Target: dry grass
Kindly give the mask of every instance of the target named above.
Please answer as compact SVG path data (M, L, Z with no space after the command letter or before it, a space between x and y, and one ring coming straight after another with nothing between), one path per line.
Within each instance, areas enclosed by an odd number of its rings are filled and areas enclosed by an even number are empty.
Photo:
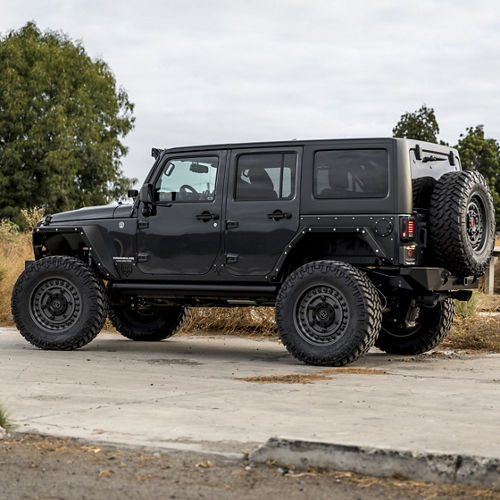
M235 379L237 380L247 382L263 384L308 384L315 381L322 380L332 380L331 376L318 373L311 373L309 374L289 374L281 375L259 376L240 378Z
M329 470L309 467L304 470L298 468L299 472L296 471L294 467L287 467L281 466L285 473L284 476L291 479L299 479L309 477L334 477L337 482L343 481L353 483L362 488L367 489L388 484L402 491L400 498L404 498L410 489L414 494L419 494L424 500L465 499L499 500L500 496L499 490L480 488L476 486L452 485L438 484L394 477L379 477L367 476L347 471ZM281 464L272 461L266 465L272 467L277 467ZM359 498L370 498L369 491L367 491L368 496L360 495Z
M466 318L456 317L451 330L446 339L440 344L440 348L466 350L475 350L495 352L500 352L500 317L496 316L492 317L488 316L479 316Z
M386 371L378 369L343 367L337 368L330 368L318 370L312 373L298 374L272 375L268 376L256 376L252 377L238 378L236 380L254 383L265 384L307 384L321 380L331 380L335 378L330 375L351 374L383 375L387 373Z
M448 349L500 352L500 314L500 296L497 292L495 295L486 295L479 293L474 293L471 305L459 306L457 309L457 313L451 330L447 337L439 347ZM496 276L500 276L500 265L496 265Z
M224 308L193 308L191 316L180 332L191 335L206 335L207 332L250 337L277 337L274 316L274 308L270 307L260 307L256 308L248 307L232 307Z
M11 226L2 220L0 223L0 325L8 325L12 324L12 320L10 304L11 292L16 280L23 270L25 260L33 259L33 251L31 241L31 234L27 233L17 233L16 228Z
M477 307L477 313L488 312L500 312L500 293L493 294L495 295L490 295L478 294L479 297ZM498 272L500 276L500 269L499 267Z

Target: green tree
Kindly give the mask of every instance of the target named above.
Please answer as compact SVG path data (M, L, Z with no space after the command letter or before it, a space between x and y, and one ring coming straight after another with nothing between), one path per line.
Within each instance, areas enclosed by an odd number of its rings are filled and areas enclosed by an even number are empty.
M21 224L20 209L42 205L49 213L77 208L84 205L103 204L122 197L135 180L124 177L120 160L128 150L120 140L134 127L133 106L124 90L119 88L108 65L100 59L92 60L86 53L81 43L73 41L63 33L50 31L42 33L32 21L17 31L12 31L0 39L0 218L9 218Z
M439 127L436 118L434 109L428 107L424 104L416 111L412 113L408 112L404 113L392 131L394 137L407 138L437 143L437 136L439 133Z
M490 138L485 138L484 125L478 125L474 127L468 127L465 133L461 133L456 147L459 152L463 168L469 170L478 170L484 177L493 181L495 186L500 188L500 146L497 140Z
M455 147L459 152L463 169L468 170L476 170L482 174L488 182L494 198L496 213L496 224L498 229L500 226L500 146L497 140L490 138L485 138L484 128L482 124L476 126L467 128L465 133L461 134L459 138L458 143Z

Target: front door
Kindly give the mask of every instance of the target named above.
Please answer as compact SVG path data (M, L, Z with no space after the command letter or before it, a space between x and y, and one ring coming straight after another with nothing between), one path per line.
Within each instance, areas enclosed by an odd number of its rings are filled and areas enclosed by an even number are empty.
M231 151L229 181L227 196L226 229L225 234L226 268L231 274L239 276L267 276L291 240L295 235L299 225L299 196L297 192L300 179L300 169L302 148L289 148L244 149Z
M223 177L226 154L223 150L196 153L171 155L165 158L159 171L151 181L154 185L154 203L150 215L144 214L139 206L138 237L138 267L143 273L167 276L178 275L202 275L208 273L216 260L221 244L221 221Z

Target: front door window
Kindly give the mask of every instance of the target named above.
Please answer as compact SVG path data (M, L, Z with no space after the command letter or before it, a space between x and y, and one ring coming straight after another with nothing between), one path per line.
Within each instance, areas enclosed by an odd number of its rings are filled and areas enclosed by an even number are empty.
M218 166L218 158L214 156L203 157L183 158L169 160L165 166L162 173L157 182L155 188L155 201L160 202L209 202L214 200Z

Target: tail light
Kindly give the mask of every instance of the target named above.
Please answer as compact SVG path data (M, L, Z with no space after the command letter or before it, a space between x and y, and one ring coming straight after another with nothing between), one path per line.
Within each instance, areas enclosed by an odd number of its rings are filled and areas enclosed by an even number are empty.
M415 236L415 220L410 217L401 217L400 222L400 236L403 241L413 240Z
M414 237L415 231L415 223L414 219L410 218L408 220L408 238L413 239Z

